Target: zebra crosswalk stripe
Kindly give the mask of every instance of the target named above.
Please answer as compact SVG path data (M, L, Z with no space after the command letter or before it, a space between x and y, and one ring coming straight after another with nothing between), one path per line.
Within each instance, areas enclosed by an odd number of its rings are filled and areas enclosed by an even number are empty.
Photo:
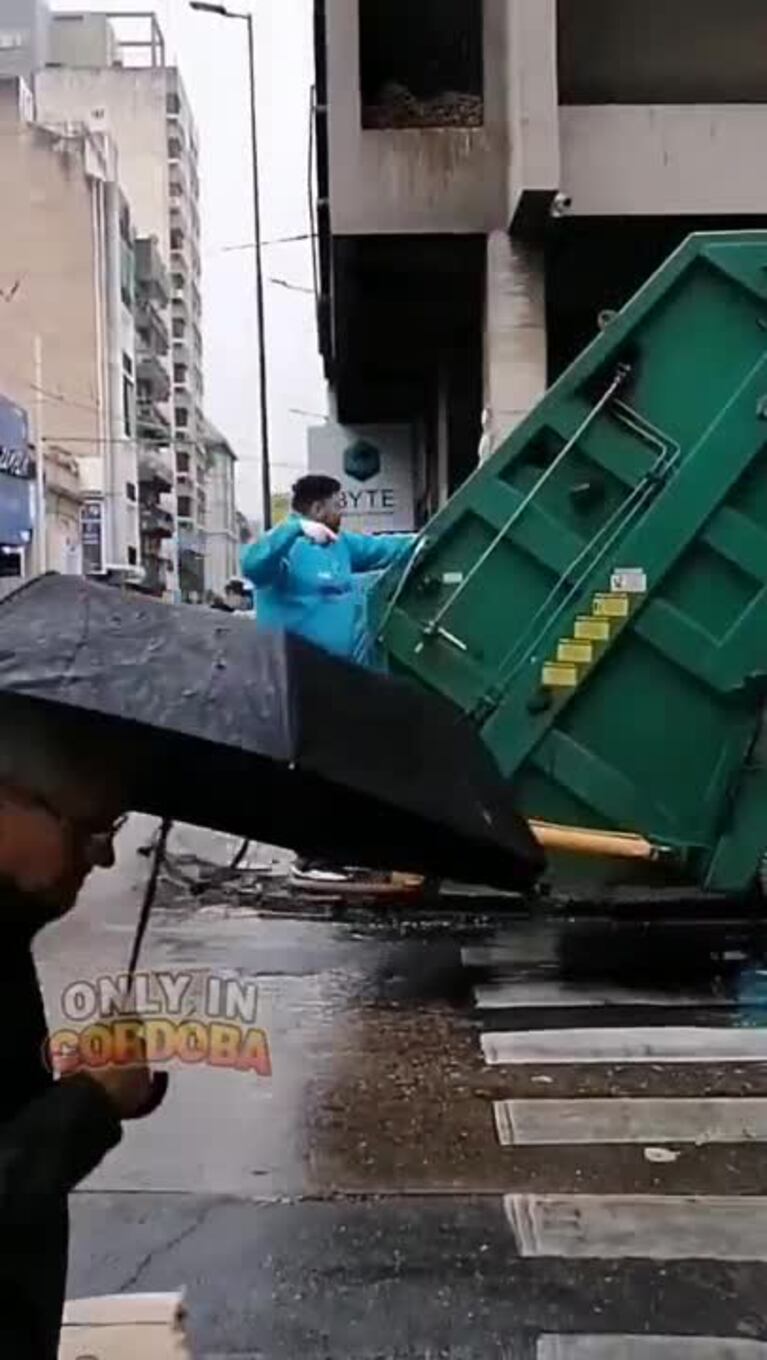
M767 1197L643 1195L511 1195L504 1197L505 1211L521 1256L607 1259L752 1261L767 1261Z
M499 981L474 988L475 1004L481 1009L591 1008L612 1006L637 1007L664 1007L671 1010L694 1007L702 1009L729 1007L733 1001L724 995L705 991L681 993L677 995L667 992L614 987L581 986L555 981Z
M537 1343L536 1360L767 1360L767 1342L742 1338L613 1335L552 1335L541 1336Z
M685 1027L603 1028L507 1031L482 1034L481 1042L486 1062L492 1066L511 1064L624 1064L733 1062L767 1062L767 1029L735 1029L689 1026Z
M502 1100L494 1102L494 1113L499 1140L502 1146L519 1145L644 1144L689 1143L699 1145L715 1143L762 1142L767 1141L767 1098L748 1097L735 1100L727 1098L676 1098L615 1097L607 1098Z

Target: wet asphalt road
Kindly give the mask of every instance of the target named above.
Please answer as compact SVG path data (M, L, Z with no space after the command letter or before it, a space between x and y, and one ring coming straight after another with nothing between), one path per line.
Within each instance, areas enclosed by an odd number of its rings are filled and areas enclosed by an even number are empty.
M205 978L256 980L258 1025L268 1036L271 1076L202 1064L173 1064L171 1095L155 1118L128 1128L123 1143L74 1198L69 1296L187 1288L195 1356L323 1360L423 1357L593 1360L766 1360L767 1342L767 1110L757 1103L727 1142L711 1142L712 1107L690 1109L690 1141L663 1141L669 1101L719 1098L717 1119L731 1120L738 1101L767 1098L767 1041L760 1061L709 1055L720 1033L759 1036L767 1011L767 947L759 925L681 916L654 923L570 922L523 913L478 919L460 911L440 920L390 912L379 922L359 911L334 921L233 910L222 902L179 901L156 912L144 963L163 976L196 972L184 1009L203 1019ZM124 967L148 863L135 853L147 830L134 821L123 836L119 869L93 880L75 916L43 936L38 952L52 1027L73 1007L72 982L90 983ZM558 1107L553 1132L524 1135L525 1119L540 1120L542 1103L587 1098L621 1099L654 1097L652 1139L571 1141L555 1125L572 1107ZM548 1053L575 1030L582 1032L578 1061L488 1062L487 1035L543 1037ZM692 1033L692 1062L657 1061L652 1040L681 1026ZM618 1029L639 1061L595 1062L593 1042ZM500 1104L517 1141L501 1145Z

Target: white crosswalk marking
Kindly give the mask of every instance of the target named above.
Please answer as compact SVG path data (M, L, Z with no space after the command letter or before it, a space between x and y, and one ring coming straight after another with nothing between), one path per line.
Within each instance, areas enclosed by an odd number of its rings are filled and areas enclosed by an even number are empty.
M722 1098L614 1098L604 1099L529 1099L496 1101L494 1111L499 1140L502 1145L559 1145L629 1143L652 1144L675 1143L731 1143L767 1140L767 1098L744 1098L737 1100Z
M767 1261L767 1197L732 1197L585 1195L509 1195L503 1201L519 1252L524 1256L619 1259Z
M767 1030L693 1027L574 1029L528 1031L508 1031L482 1035L482 1046L486 1061L491 1065L516 1064L593 1064L743 1062L767 1062Z
M704 991L675 994L674 993L604 986L581 986L558 981L524 981L500 981L475 987L474 993L477 1006L482 1009L562 1008L584 1008L609 1006L682 1008L697 1007L703 1009L731 1006L732 1000L722 995Z
M535 1360L767 1360L767 1343L755 1340L706 1337L640 1336L613 1335L550 1335L539 1338Z
M747 1003L727 994L720 983L677 992L591 980L582 983L556 976L557 943L541 933L546 947L534 958L534 936L518 951L514 940L465 951L464 962L474 970L487 969L474 986L474 1001L485 1026L480 1043L486 1065L493 1070L495 1130L509 1169L508 1191L502 1201L518 1254L541 1261L604 1262L606 1274L617 1262L632 1271L639 1262L654 1263L662 1276L697 1262L763 1265L767 1262L767 1194L728 1194L734 1161L738 1146L767 1143L767 1099L757 1065L767 1063L767 1027L743 1027L739 1007ZM536 1342L536 1360L767 1360L767 1341L736 1337L625 1334L541 1335ZM625 1187L648 1184L660 1191L690 1188L691 1167L711 1167L699 1188L726 1193L621 1193ZM632 1065L631 1088L642 1090L651 1069L661 1095L622 1094L619 1069ZM705 1082L712 1066L727 1090L744 1091L741 1097L709 1095ZM648 1008L641 1025L609 1024L629 1007ZM714 1012L706 1024L684 1024L692 1008ZM497 1094L504 1071L523 1096ZM675 1094L674 1065L685 1067L685 1094ZM566 1193L553 1193L546 1184L548 1166L556 1169L557 1181ZM576 1028L566 1024L566 1009L575 1008L584 1019ZM597 1094L580 1095L587 1072ZM761 1005L757 994L749 1004L751 1024ZM579 1165L578 1149L600 1150ZM609 1193L578 1193L581 1175L583 1184ZM705 1161L695 1160L694 1148L706 1146ZM742 1163L749 1184L751 1160ZM676 1023L661 1024L667 1010ZM550 1065L557 1074L535 1071ZM568 1149L561 1158L549 1149ZM533 1174L536 1193L527 1193ZM752 1189L763 1190L756 1174ZM596 1064L608 1070L594 1075Z
M538 965L553 964L557 957L557 935L551 928L541 927L518 934L511 943L498 942L487 946L467 946L462 948L461 957L463 965L468 968L518 967L533 964Z

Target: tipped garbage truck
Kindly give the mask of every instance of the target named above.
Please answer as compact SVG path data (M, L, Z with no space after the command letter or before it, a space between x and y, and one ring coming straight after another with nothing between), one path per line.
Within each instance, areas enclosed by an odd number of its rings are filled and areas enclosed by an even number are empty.
M602 868L736 895L760 882L767 852L767 232L693 235L625 307L426 529L419 551L399 579L388 579L378 601L379 633L390 667L453 701L469 716L494 756L517 809L527 816L551 857L570 856L598 878Z

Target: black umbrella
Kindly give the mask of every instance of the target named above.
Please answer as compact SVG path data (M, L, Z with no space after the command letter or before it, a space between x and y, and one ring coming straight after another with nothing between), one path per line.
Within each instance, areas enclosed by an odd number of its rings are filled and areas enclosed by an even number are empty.
M102 742L105 755L130 767L132 808L348 863L424 873L512 888L527 888L542 870L543 855L524 821L511 809L506 788L481 741L452 706L416 687L339 661L292 637L259 631L250 621L201 608L176 606L76 578L48 575L21 587L0 603L0 701L44 704L62 723Z

